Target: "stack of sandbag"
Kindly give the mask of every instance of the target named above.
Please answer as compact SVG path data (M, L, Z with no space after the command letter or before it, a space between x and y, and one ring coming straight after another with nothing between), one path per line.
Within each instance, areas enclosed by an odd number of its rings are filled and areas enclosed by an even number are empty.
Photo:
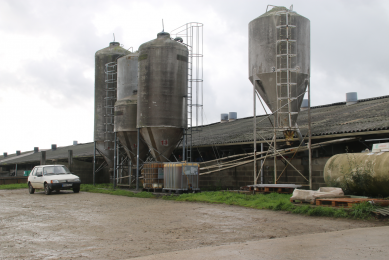
M344 192L341 188L331 187L322 187L315 191L311 190L307 190L295 189L292 195L291 200L299 200L305 202L313 202L318 198L327 198L342 197L344 196Z

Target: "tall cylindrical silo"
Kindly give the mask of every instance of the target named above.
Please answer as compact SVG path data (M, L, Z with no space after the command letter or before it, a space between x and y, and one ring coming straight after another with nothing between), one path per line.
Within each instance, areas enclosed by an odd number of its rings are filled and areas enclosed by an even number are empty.
M136 163L137 147L137 102L138 80L138 53L133 53L120 58L117 61L117 101L115 104L115 131L121 144L122 144L128 155L132 160L134 164ZM143 162L145 160L149 149L145 143L140 139L139 154L140 158Z
M284 7L274 7L274 8L253 20L249 24L249 80L254 84L256 89L273 113L276 113L277 119L277 127L286 129L294 128L310 75L310 21L297 13Z
M130 53L130 52L121 47L119 42L111 42L108 47L100 50L95 53L95 98L94 121L94 140L96 143L96 148L100 154L104 157L109 167L112 168L114 164L113 159L114 152L113 151L113 147L108 147L105 145L106 137L106 120L105 113L106 115L105 101L107 97L106 84L105 80L106 78L105 69L105 65L110 62L115 62L118 57L126 55ZM116 97L116 91L109 91L109 96ZM113 125L111 133L107 134L112 136L110 141L113 141Z
M183 134L183 129L187 127L187 105L186 101L187 91L188 69L188 51L187 47L177 42L170 39L170 33L162 32L157 34L157 38L143 44L139 48L139 79L137 123L143 137L149 147L152 154L157 161L167 161Z

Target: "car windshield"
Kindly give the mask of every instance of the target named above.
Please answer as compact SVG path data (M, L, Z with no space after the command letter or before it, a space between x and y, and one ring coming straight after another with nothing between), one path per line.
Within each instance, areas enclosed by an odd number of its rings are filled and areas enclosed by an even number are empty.
M64 166L47 166L49 167L44 167L43 172L44 175L55 175L66 174L70 174L70 171Z

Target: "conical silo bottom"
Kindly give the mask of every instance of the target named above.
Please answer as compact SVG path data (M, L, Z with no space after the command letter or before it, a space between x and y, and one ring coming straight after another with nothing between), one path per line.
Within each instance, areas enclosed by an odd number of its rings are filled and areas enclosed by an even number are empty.
M285 99L288 95L286 84L282 84L278 88L278 93L277 90L277 81L276 83L277 73L274 72L270 73L266 73L256 74L256 82L254 82L252 77L249 78L252 83L255 84L255 88L271 111L273 112L278 119L277 122L277 127L286 129L290 128L294 128L303 99L307 88L306 79L309 79L309 75L301 73L294 73L295 76L291 79L291 83L289 92L290 98L291 96L290 107L288 104L288 99ZM289 112L294 112L289 119Z
M114 151L112 150L106 150L103 141L96 141L96 150L102 155L109 167L110 171L113 171L114 165Z
M147 127L145 128L141 128L140 132L141 132L142 136L150 149L151 154L157 161L162 162L166 162L172 153L178 143L182 137L183 133L183 128L167 127Z
M133 164L136 164L137 146L137 131L119 131L121 132L117 132L117 136L120 142L123 146L127 154L131 159ZM146 143L140 137L139 152L140 163L143 163L146 159L149 149Z

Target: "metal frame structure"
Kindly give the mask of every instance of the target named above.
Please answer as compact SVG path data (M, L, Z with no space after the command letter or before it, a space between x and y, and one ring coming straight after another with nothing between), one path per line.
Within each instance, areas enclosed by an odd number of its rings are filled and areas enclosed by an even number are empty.
M94 141L94 147L93 164L93 185L95 185L95 181L96 173L103 169L104 167L108 165L105 160L101 163L99 167L96 170L96 150L97 152L96 145L96 141Z
M179 27L170 33L176 37L181 37L183 40L182 44L186 45L189 51L188 60L188 79L187 112L188 116L187 127L184 131L182 142L183 148L183 156L182 160L192 162L192 136L194 131L199 131L199 126L203 125L203 23L191 22ZM105 149L114 150L114 164L113 183L114 187L119 186L119 179L129 178L129 187L133 181L131 175L133 166L131 160L124 151L114 132L114 105L116 101L117 62L106 63L105 67L106 79L105 78L106 85L105 110L105 128L104 139ZM139 160L139 146L140 134L138 128L138 136L136 160L136 189L139 189L139 171L141 167ZM95 185L95 174L105 166L103 162L96 171L96 149L94 149L93 170L93 181ZM118 175L125 169L129 169L130 173L125 177ZM196 126L196 130L193 129L194 124ZM131 164L128 166L124 165L127 163ZM193 107L195 107L195 111L193 113ZM195 117L195 124L193 120Z
M203 125L203 24L196 22L190 22L171 31L170 33L174 38L181 37L183 41L182 43L188 47L189 54L188 57L188 83L187 106L187 110L188 120L187 129L184 129L183 142L182 140L183 152L182 160L190 162L192 161L192 140L193 132L202 130L198 127ZM193 107L195 107L195 112L193 112ZM192 121L195 117L195 123ZM196 129L192 128L196 125Z
M132 161L127 155L122 146L118 140L117 135L114 131L114 108L117 97L117 58L116 61L105 64L105 72L106 94L104 98L105 123L104 142L104 148L107 150L114 150L114 169L112 181L113 183L113 187L116 188L116 186L130 186L132 181L131 177ZM96 173L103 169L107 165L105 161L96 169L96 142L94 142L93 174L93 183L95 186L95 177ZM129 178L129 185L119 184L119 180L124 179L125 178ZM129 172L128 176L118 176L120 170L121 174L126 168ZM128 166L124 165L128 162ZM122 56L116 57L118 58Z
M114 162L114 166L113 187L116 188L117 186L121 186L130 187L133 181L135 181L136 180L132 178L132 171L133 167L131 158L129 158L124 148L117 137L117 135L115 132L115 143L114 158L115 158ZM123 180L126 180L124 179L128 179L128 184L124 184ZM123 173L127 171L127 175Z
M106 86L105 91L106 94L104 98L104 112L105 112L104 116L105 120L104 145L104 150L113 150L116 144L115 139L116 141L116 135L114 132L114 106L116 101L117 81L117 61L111 62L105 64L105 82ZM106 166L106 162L103 162L96 170L96 140L94 143L93 172L93 185L95 185L95 174Z
M288 10L280 11L276 14L280 16L280 24L276 26L278 32L276 42L277 46L276 51L276 67L273 69L276 74L276 89L277 101L276 110L272 114L274 119L273 124L273 140L269 143L263 138L269 145L268 152L272 149L274 161L274 182L276 185L278 180L289 165L308 181L310 189L312 189L311 145L311 125L310 102L310 89L309 78L305 82L307 91L296 97L297 79L295 68L292 68L292 60L297 58L297 54L291 52L297 41L289 39L289 28L296 28L296 25L290 24L289 17L289 13L292 12L292 7ZM306 93L308 94L308 139L309 175L308 179L287 160L277 150L277 132L284 131L299 132L298 125L292 125L292 115L298 114L298 112L292 112L292 101L297 102L298 98ZM263 168L264 162L267 158L267 153L264 160L261 160L261 168L259 173L257 169L257 152L256 143L257 139L256 104L256 95L260 101L263 108L264 106L259 94L255 88L256 82L261 80L254 78L253 91L253 143L254 165L253 169L254 183L256 186L259 175L261 175L261 185L263 182ZM287 162L281 174L277 177L277 156L280 156ZM286 49L286 53L281 52L281 44ZM305 142L303 137L298 149ZM261 153L263 153L263 143L261 143ZM284 33L280 33L283 29ZM288 111L284 111L286 107ZM282 67L284 63L286 66ZM285 127L285 120L287 123ZM285 17L282 19L283 14Z

